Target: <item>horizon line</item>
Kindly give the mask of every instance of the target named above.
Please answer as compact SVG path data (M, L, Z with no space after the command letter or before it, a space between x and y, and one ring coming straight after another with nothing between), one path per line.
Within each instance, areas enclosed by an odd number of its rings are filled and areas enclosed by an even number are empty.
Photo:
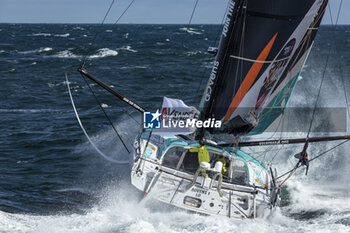
M114 25L188 25L188 23L116 23L118 24L112 23L103 23L105 24L97 23L66 23L62 22L42 23L38 23L16 22L0 22L0 24L29 24L27 25L34 24L53 24L72 25L76 24L85 25L98 25L102 26L107 25L109 26ZM217 23L193 23L188 26L193 25L221 25L223 24ZM339 24L335 25L330 23L327 23L319 25L322 26L344 26L349 25L350 27L350 24Z

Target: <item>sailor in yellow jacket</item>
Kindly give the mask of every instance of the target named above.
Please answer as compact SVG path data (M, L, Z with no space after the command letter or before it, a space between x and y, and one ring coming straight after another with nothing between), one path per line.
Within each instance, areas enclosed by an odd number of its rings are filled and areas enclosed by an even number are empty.
M203 139L199 142L201 146L197 148L192 148L186 151L195 152L199 153L198 154L198 162L200 166L201 162L205 162L209 163L210 161L209 153ZM205 177L208 177L207 173L206 175L205 173Z
M194 152L198 152L198 158L199 166L201 162L206 162L210 163L210 158L209 153L207 149L206 145L205 145L203 140L201 140L200 143L201 147L197 148L192 148L186 151ZM226 172L226 161L224 157L223 156L219 156L221 157L216 161L219 161L223 163L222 174L225 174Z
M198 158L199 166L201 162L208 162L209 164L210 160L209 153L206 146L205 145L201 145L201 147L197 148L192 148L188 151L193 152L198 152Z

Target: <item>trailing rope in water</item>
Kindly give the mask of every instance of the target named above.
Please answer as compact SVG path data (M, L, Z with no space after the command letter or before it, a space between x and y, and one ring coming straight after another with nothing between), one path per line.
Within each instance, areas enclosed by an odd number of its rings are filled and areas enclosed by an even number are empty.
M115 160L104 154L93 142L87 133L81 121L78 113L75 106L73 98L71 92L68 77L67 73L65 73L65 76L68 90L70 98L75 115L80 126L83 132L87 138L88 140L97 152L100 155L107 160L114 163L121 164L129 164L131 161L132 160L124 161Z

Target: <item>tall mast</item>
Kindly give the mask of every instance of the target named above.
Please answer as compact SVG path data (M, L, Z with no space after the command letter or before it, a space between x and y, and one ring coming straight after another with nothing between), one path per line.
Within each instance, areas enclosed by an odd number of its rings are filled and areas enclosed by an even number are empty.
M238 16L237 12L240 7L242 0L230 0L224 24L221 35L221 39L219 44L218 51L215 58L213 67L206 87L200 104L200 118L203 120L207 118L211 117L209 112L213 103L215 90L217 90L216 85L218 81L218 78L223 71L225 60L227 58L228 48L233 46L233 41L235 41L230 38L234 36L234 27L237 20L237 16Z

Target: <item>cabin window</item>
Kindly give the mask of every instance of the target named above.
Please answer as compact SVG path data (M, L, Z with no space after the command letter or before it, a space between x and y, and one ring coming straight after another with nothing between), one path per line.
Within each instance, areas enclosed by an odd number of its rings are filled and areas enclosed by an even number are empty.
M162 164L163 165L167 167L173 168L177 168L177 166L184 152L185 151L183 147L176 146L169 149L164 156Z
M180 165L179 169L187 172L192 173L194 174L199 167L198 157L198 153L196 152L186 152L185 157L184 155L183 163L181 164Z
M243 161L237 159L233 159L231 164L230 175L232 182L242 183L243 184L247 184L248 182L248 169L246 165Z

